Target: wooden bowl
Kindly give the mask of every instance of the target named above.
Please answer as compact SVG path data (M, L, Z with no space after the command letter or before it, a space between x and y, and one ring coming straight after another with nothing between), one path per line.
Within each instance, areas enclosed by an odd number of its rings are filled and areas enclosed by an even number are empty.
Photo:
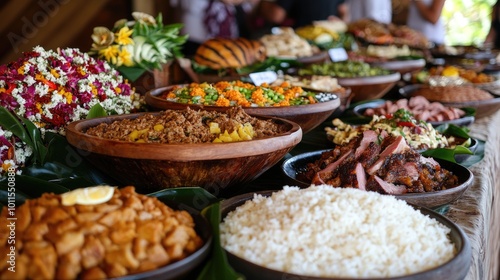
M385 95L388 91L394 87L396 83L400 80L401 76L400 72L395 72L388 75L378 76L363 77L345 78L337 78L339 85L351 88L352 94L353 96L351 101L354 103L360 101L376 99L380 98Z
M101 123L110 123L114 121L125 119L133 119L145 113L112 116L78 121L68 125L66 137L69 143L78 149L79 153L100 169L124 185L135 185L138 192L147 193L168 188L187 186L198 186L206 189L216 195L224 189L237 186L255 179L278 162L294 147L302 140L302 131L299 125L284 119L270 118L275 122L283 125L288 129L285 133L272 137L239 142L221 143L171 144L129 142L105 139L85 134L86 130Z
M333 100L313 104L292 106L280 107L244 107L245 112L250 115L255 116L274 117L286 119L296 123L301 127L304 134L312 130L326 120L341 104L341 100L336 95ZM154 89L147 92L145 96L145 100L148 105L155 109L164 110L168 109L177 110L184 110L188 107L194 109L223 112L227 110L230 107L216 106L211 106L187 104L169 101L158 96L160 95L174 86L168 86Z
M500 95L496 95L495 93L492 93L494 97L493 99L483 100L477 101L455 102L441 102L443 105L451 107L463 108L468 107L476 109L476 113L475 118L478 119L489 116L497 112L500 108ZM399 89L399 92L403 97L410 98L417 89L428 86L429 85L416 84L412 85L408 85L403 87Z
M373 62L369 64L371 65L384 68L390 70L399 72L402 75L408 73L410 73L422 70L425 67L426 63L425 59L421 58L420 59L402 60L392 60L380 62Z
M410 203L424 207L431 208L437 208L450 203L460 198L472 183L474 177L472 172L465 167L456 163L435 159L444 168L452 172L458 177L459 185L450 189L440 191L421 193L410 193L398 195L393 195L399 199L402 199ZM281 167L284 175L288 184L301 187L307 187L311 185L311 183L302 181L297 178L297 174L304 170L305 170L307 164L315 161L320 158L321 154L328 150L320 150L301 154L294 156L284 161Z
M430 209L411 204L409 204L421 213L434 219L446 227L450 229L449 237L456 249L456 256L449 261L439 266L429 270L399 277L377 278L362 278L373 280L419 280L464 279L470 269L472 252L470 242L464 231L450 220L444 216ZM286 273L261 266L233 254L225 250L230 265L238 272L244 275L248 279L260 279L264 280L285 279L320 280L355 280L355 278L329 278L310 276L298 275L290 273ZM243 205L247 200L253 199L255 193L249 193L233 197L222 201L221 206L221 216L224 220L228 213L234 210L239 206ZM274 191L262 191L257 193L266 196L271 196Z

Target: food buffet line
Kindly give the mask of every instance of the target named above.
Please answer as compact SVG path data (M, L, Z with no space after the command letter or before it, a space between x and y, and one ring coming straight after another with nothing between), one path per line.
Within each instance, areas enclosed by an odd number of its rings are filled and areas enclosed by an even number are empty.
M15 221L12 228L1 228L0 278L95 279L113 278L212 279L285 279L380 279L395 277L406 279L497 279L500 275L500 201L494 198L500 194L500 83L497 68L497 52L473 47L433 47L421 34L406 27L361 20L344 26L321 21L300 29L280 28L258 40L216 38L203 43L192 58L171 57L163 71L156 69L142 76L125 67L131 65L124 47L131 42L135 32L145 32L145 26L129 29L126 21L117 22L114 30L95 28L91 53L97 60L75 49L47 51L40 47L0 69L0 123L2 146L2 221ZM141 51L152 51L167 39L149 47L144 37L135 43L135 60L175 52L158 51L158 55L142 55ZM150 25L156 19L135 12L136 24ZM165 26L177 45L186 39ZM135 83L131 85L115 69Z

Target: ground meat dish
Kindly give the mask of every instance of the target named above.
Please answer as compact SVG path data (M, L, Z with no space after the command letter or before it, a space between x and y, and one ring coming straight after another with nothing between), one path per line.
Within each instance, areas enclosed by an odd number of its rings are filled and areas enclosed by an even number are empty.
M104 279L124 276L154 269L185 258L190 255L203 245L203 241L195 231L193 218L188 212L174 210L155 198L137 194L132 186L114 190L113 197L107 202L95 205L82 205L62 206L60 195L44 193L41 198L29 200L16 209L16 272L7 271L8 246L7 242L9 234L8 227L0 227L1 256L0 261L0 279ZM9 215L5 206L0 216L4 221Z
M247 123L251 124L255 133L255 139L273 136L280 134L286 131L287 127L272 120L265 120L250 116L240 107L234 107L229 109L226 113L202 110L193 110L189 108L183 111L171 110L163 111L157 114L147 113L135 119L126 119L114 122L110 124L106 123L102 123L87 130L86 134L97 136L103 138L124 141L130 141L129 135L134 131L146 131L141 138L144 142L155 143L166 143L170 144L179 143L210 143L218 136L210 131L210 123L217 123L222 133L226 130L230 133L235 130L238 126Z

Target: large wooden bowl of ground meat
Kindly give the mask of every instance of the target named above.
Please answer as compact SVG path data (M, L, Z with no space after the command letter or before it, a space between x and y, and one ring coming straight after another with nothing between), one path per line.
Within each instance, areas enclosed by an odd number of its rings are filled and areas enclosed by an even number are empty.
M121 183L136 186L139 192L147 193L168 188L192 186L202 187L217 195L229 187L234 187L253 180L274 165L302 140L302 131L299 125L285 119L252 117L247 114L240 108L233 108L226 112L218 112L201 110L197 111L189 109L183 110L169 110L158 112L111 116L74 122L69 125L67 131L67 141L94 165Z

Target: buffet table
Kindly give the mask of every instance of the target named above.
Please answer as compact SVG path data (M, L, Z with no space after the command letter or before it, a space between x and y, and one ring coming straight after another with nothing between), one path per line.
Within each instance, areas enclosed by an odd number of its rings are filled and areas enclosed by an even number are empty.
M483 159L469 167L474 175L474 182L461 198L447 207L444 215L460 226L469 237L473 255L470 270L466 278L468 280L499 279L500 273L500 152L500 111L490 116L476 120L470 127L472 137L485 141L484 149L485 151ZM234 193L225 193L222 197L229 197L236 194L271 189L279 189L288 184L281 172L281 161L254 181L240 188ZM285 158L305 152L331 148L333 144L327 141L324 127L332 126L331 119L304 135L302 141Z
M446 216L460 226L468 235L471 243L473 256L471 267L466 279L498 279L500 276L500 225L499 221L500 217L500 132L500 111L490 116L477 120L474 124L470 126L472 136L478 139L485 140L485 151L483 160L476 164L470 167L475 177L473 185L466 191L463 197L451 204Z

